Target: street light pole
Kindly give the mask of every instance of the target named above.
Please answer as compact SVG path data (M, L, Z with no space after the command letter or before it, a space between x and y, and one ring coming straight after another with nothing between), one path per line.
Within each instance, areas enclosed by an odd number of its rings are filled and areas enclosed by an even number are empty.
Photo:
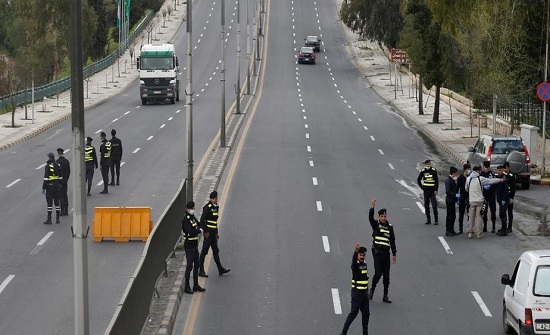
M226 110L225 101L225 40L225 32L224 34L225 26L225 0L221 0L221 124L220 147L226 147L225 110Z
M541 177L545 177L546 145L546 108L547 104L545 100L543 103L543 113L542 136L542 172ZM544 81L547 82L548 70L548 62L549 40L549 36L550 14L550 0L547 3L547 12L546 35L546 45L545 62L545 66Z
M187 75L186 98L187 126L187 165L186 196L187 201L191 201L193 198L193 137L192 98L193 94L192 87L192 1L188 0L187 3Z
M251 46L250 39L251 35L250 33L249 12L249 0L246 0L246 21L247 27L246 27L247 49L247 57L246 55L247 60L246 64L247 78L247 95L250 95L250 66Z
M237 75L236 90L235 88L236 94L236 114L240 114L240 59L240 36L241 32L240 23L240 2L241 1L237 0Z

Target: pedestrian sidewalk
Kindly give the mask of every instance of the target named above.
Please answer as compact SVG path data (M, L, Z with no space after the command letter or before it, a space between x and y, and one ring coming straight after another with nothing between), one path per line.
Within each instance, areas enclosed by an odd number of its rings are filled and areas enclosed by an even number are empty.
M397 112L438 146L453 157L461 165L466 162L469 154L468 147L472 147L480 136L493 134L492 129L493 120L492 115L487 115L487 126L478 127L476 119L470 120L470 100L442 87L439 114L439 123L432 123L435 101L435 89L429 90L423 89L423 115L419 115L417 77L405 67L398 66L396 73L394 64L390 63L389 50L381 48L377 42L361 40L358 34L351 32L346 26L345 30L348 41L348 48L358 68L379 96L388 102L390 108ZM550 179L541 179L540 169L532 170L531 179L533 184L539 184L550 185ZM498 133L503 134L510 126L507 122L497 118L496 128ZM537 161L531 161L539 167L542 165L542 150L539 145L537 154ZM546 161L546 170L550 172L550 161ZM547 158L550 151L550 144L547 143ZM472 115L476 115L472 109ZM519 135L518 129L515 134Z
M70 89L54 96L40 101L35 101L34 106L28 103L26 116L24 107L19 107L15 113L15 128L11 128L12 113L0 114L0 152L36 136L62 122L71 118ZM132 60L128 50L122 55L116 63L84 80L84 106L86 110L91 109L118 95L130 85L134 84L136 100L138 102L139 87L136 81L139 77L139 73L136 68L135 61L142 43L147 44L147 32L145 28L141 35L134 40L134 59ZM152 21L155 25L151 35L153 44L171 43L185 18L186 12L183 5L177 6L174 11L172 0L167 0ZM164 21L161 12L168 6L172 6L172 12ZM34 121L32 114L34 107Z

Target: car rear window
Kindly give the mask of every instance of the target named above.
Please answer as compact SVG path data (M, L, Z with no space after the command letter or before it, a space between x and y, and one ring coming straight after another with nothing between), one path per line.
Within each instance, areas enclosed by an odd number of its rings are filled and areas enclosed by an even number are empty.
M536 271L534 283L533 294L537 296L550 296L550 266L539 266Z
M506 154L512 151L524 152L524 147L522 141L518 140L494 140L493 143L493 148L492 153L495 154Z

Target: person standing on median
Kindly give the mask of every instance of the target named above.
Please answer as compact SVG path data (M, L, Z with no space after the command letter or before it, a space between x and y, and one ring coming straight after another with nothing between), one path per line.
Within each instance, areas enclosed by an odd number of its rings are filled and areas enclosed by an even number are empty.
M87 192L87 196L91 196L91 189L94 172L94 169L98 169L98 162L95 148L92 145L93 138L88 136L86 139L85 150L85 160L86 170Z
M60 203L61 187L60 183L62 176L61 171L61 167L56 163L54 154L50 152L47 156L48 156L48 160L45 166L44 174L44 178L42 188L42 193L46 195L47 207L47 220L42 223L47 224L52 224L51 217L52 217L53 205L55 202L56 212L56 223L60 223L59 216L60 218Z
M61 198L60 196L61 211L60 216L68 216L68 182L70 175L70 164L68 160L64 156L64 151L61 147L57 149L58 157L57 162L60 166L62 175L61 184Z
M100 169L102 174L104 190L99 193L102 194L108 194L109 171L110 167L111 148L111 144L106 138L106 134L103 132L101 132L100 136L102 143L100 147Z
M111 179L110 186L115 186L115 171L116 173L116 185L120 185L120 174L121 160L123 152L121 140L116 136L116 130L112 128L111 132L112 138L110 139L111 147L111 158L110 165Z
M186 213L182 221L182 227L184 242L184 247L186 259L185 282L184 292L188 294L192 294L195 292L203 292L207 290L200 286L198 282L199 260L198 242L199 234L203 233L203 229L199 225L199 223L195 216L195 204L193 200L186 203ZM190 287L190 273L193 272L194 285L192 291Z
M351 309L345 321L341 335L346 335L351 324L355 320L360 310L362 314L362 323L363 335L368 335L368 325L370 316L368 287L368 281L369 279L367 266L365 262L365 255L368 249L359 245L361 244L355 244L355 251L352 257L351 270L352 270Z
M200 255L200 267L199 276L207 278L208 276L204 269L204 262L210 248L212 248L213 256L218 269L219 275L221 276L226 273L230 272L230 270L223 267L220 260L219 255L218 241L219 237L218 228L218 214L219 210L218 201L218 195L217 191L210 192L210 194L208 203L203 207L200 222L201 226L204 231L204 238L202 248Z
M458 168L451 166L450 169L450 174L445 182L446 200L446 231L445 235L452 237L459 234L454 230L454 225L456 218L456 203L458 199L459 195L456 191L457 187L457 182L456 184Z
M425 167L420 172L417 179L417 183L423 191L424 195L424 202L425 212L427 219L426 224L431 224L430 209L430 201L434 214L434 225L438 225L438 220L437 201L436 197L439 185L437 172L436 169L431 166L431 160L428 159L424 161Z

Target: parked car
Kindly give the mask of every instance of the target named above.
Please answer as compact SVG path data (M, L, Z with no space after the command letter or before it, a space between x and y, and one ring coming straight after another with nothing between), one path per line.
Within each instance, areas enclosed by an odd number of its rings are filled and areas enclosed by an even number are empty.
M315 64L316 56L313 48L311 47L302 47L298 55L298 62L299 64L304 63L310 63Z
M473 147L468 148L469 153L468 162L473 165L477 165L481 166L484 161L490 161L492 170L495 171L497 166L509 161L510 166L510 170L516 177L517 183L520 183L523 189L529 189L530 185L530 158L528 150L521 138L516 136L496 135L482 135Z
M305 40L305 42L304 46L309 47L313 47L316 52L320 52L321 51L320 47L321 39L317 36L307 36Z
M522 254L516 264L512 277L505 273L501 279L501 283L505 286L503 302L503 325L505 334L511 334L515 331L518 334L550 334L550 250L536 250L532 251L527 251Z

